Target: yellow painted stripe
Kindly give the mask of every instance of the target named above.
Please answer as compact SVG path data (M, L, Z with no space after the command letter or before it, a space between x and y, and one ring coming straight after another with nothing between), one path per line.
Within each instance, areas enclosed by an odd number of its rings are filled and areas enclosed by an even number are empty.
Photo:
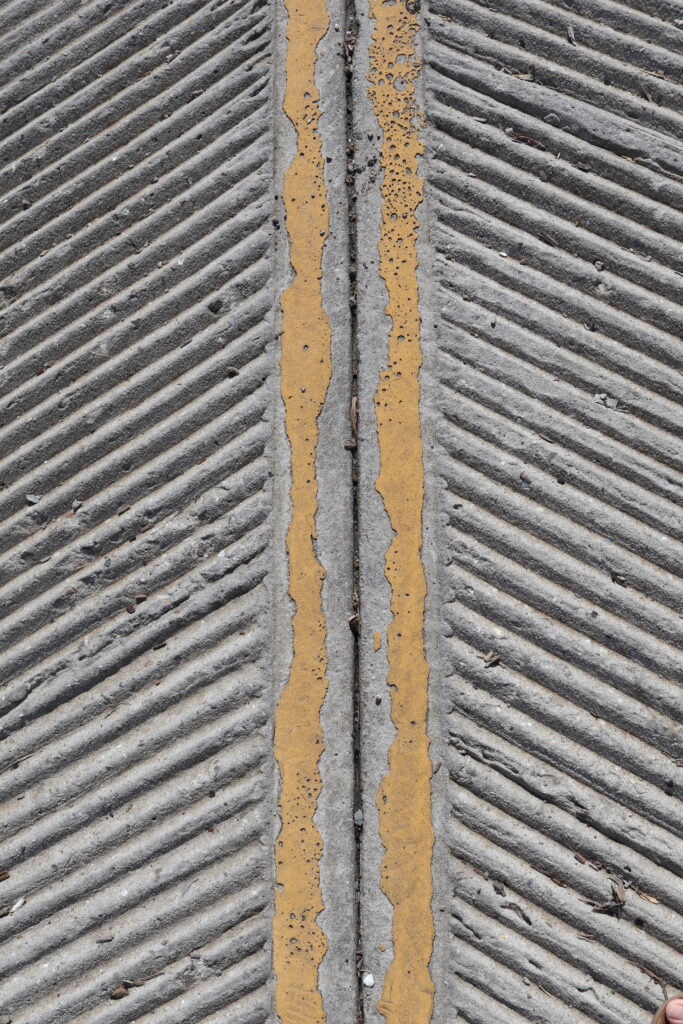
M275 846L276 878L274 933L275 1008L283 1024L322 1024L326 1020L317 975L328 944L315 919L323 909L319 865L323 843L313 820L321 787L319 760L324 747L320 713L327 688L326 626L322 606L323 569L315 554L317 495L316 462L319 417L331 376L331 330L323 306L321 289L323 248L329 227L329 212L323 172L322 144L318 129L319 95L315 85L316 48L329 27L326 0L288 0L286 76L284 110L297 132L296 152L286 173L283 194L293 274L292 283L281 296L282 320L281 386L291 458L291 518L287 536L290 593L295 606L293 621L293 660L276 712L274 745L281 778L279 809L282 824Z
M388 682L391 692L391 716L397 732L388 755L389 768L378 793L381 839L386 851L381 866L381 887L393 906L393 956L377 1007L390 1024L426 1024L431 1020L434 988L429 969L434 937L431 864L434 839L431 817L431 767L427 732L428 674L424 645L425 574L421 554L424 477L419 408L420 391L421 341L417 275L417 209L424 195L418 162L423 151L418 132L421 120L414 85L420 69L415 47L418 22L403 0L391 5L381 0L369 0L375 24L370 52L370 98L383 135L381 158L383 181L381 188L380 273L388 292L387 312L391 320L387 369L381 373L375 399L381 472L376 483L395 535L386 555L385 570L391 589L392 621L387 634Z

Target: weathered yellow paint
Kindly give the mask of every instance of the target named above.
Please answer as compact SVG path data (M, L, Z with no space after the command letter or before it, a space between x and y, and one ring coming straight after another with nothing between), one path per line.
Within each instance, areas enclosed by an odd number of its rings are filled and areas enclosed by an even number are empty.
M421 119L415 92L415 80L420 68L415 45L419 22L403 0L390 4L380 0L369 0L375 24L370 53L370 98L383 135L381 154L383 180L381 188L380 273L388 292L387 312L391 320L387 369L381 373L375 399L381 470L376 483L395 535L386 555L385 572L391 588L392 621L387 633L388 682L391 692L391 716L397 732L388 755L389 769L378 792L380 834L385 850L381 868L381 885L393 907L393 956L377 1007L390 1024L426 1024L431 1020L434 988L429 969L434 937L431 862L434 839L431 817L431 767L427 732L428 674L424 643L425 574L421 555L424 476L419 409L420 390L421 340L417 274L417 209L424 195L418 160L423 151L418 132Z
M285 411L285 426L291 450L291 518L287 536L290 594L294 603L292 664L276 710L274 743L281 779L279 806L281 825L275 848L276 876L275 913L273 933L276 1010L283 1024L323 1024L326 1018L319 989L318 970L328 945L316 919L323 908L319 866L323 843L313 820L321 787L319 761L323 748L321 709L327 689L326 628L322 605L323 570L315 551L317 501L316 459L319 419L331 376L331 330L323 305L321 287L323 249L329 228L329 212L323 170L322 144L318 129L319 95L315 85L316 50L329 25L326 0L285 0L288 14L285 94L283 106L296 131L296 152L285 175L283 194L293 278L281 297L282 319L281 389Z
M373 648L375 652L379 651L381 649L382 639L380 632L373 632Z

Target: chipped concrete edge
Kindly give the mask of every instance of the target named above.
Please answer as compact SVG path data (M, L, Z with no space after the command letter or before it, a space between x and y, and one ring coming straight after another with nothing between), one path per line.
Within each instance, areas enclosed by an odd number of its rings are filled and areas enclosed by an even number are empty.
M281 312L279 304L279 293L289 284L292 276L282 194L284 173L295 152L295 137L293 127L283 112L287 13L283 0L274 0L272 89L274 211L272 240L274 266L272 298L274 328L272 406L273 448L272 467L273 509L273 556L271 568L271 604L273 619L272 660L272 696L274 709L288 675L292 657L292 620L294 608L289 592L286 535L291 516L289 452L289 445L286 433L279 367L281 348ZM275 841L281 825L278 803L280 778L276 763L271 790L272 825L271 889L273 896L272 914L274 918L275 874ZM269 982L271 1005L270 1020L276 1021L275 1002L275 972L272 968ZM274 722L271 722L271 741L274 747ZM273 960L273 938L271 934L270 951Z
M418 104L425 118L421 172L425 180L423 201L417 213L418 223L417 245L418 259L417 273L422 324L423 365L421 375L420 409L425 472L422 553L427 583L425 610L425 648L430 669L428 726L432 767L432 818L435 840L432 861L432 905L435 933L430 969L436 983L432 1024L451 1024L453 1017L453 987L457 982L456 975L448 969L450 877L449 870L450 852L444 840L450 820L449 774L445 767L448 747L448 716L450 708L445 680L447 672L443 650L443 605L446 599L440 556L439 534L442 528L442 491L438 449L439 399L439 352L438 337L440 329L438 286L433 273L434 248L429 229L434 222L431 210L432 200L427 172L427 163L431 157L427 80L429 69L430 38L428 18L424 3L418 17L421 25L416 42L416 49L421 62L422 72L415 81Z

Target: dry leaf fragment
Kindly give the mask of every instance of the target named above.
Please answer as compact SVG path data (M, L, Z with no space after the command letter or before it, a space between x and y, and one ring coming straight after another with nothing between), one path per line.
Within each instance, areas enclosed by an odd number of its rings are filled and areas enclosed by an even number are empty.
M546 147L544 144L533 138L520 132L512 131L510 133L510 137L523 144L545 151Z

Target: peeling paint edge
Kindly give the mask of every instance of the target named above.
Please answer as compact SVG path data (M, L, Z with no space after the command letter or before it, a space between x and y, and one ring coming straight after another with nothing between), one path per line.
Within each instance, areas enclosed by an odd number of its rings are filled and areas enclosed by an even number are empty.
M286 540L290 595L294 604L291 666L275 712L274 749L280 772L279 814L281 827L275 842L275 901L273 931L275 1009L283 1024L324 1024L326 1018L319 986L319 970L328 942L316 919L324 908L320 882L321 836L313 820L322 786L319 765L323 749L321 713L327 689L327 634L322 599L324 570L317 557L316 544L318 418L322 410L331 378L331 327L322 300L323 249L329 232L329 206L323 170L322 140L319 132L320 98L315 81L317 49L329 26L326 0L284 0L287 11L284 110L296 132L296 149L284 174L283 197L293 278L281 296L281 390L291 469L291 514Z
M391 589L391 622L387 635L388 683L391 693L391 718L397 732L388 752L389 767L377 795L380 836L385 851L381 866L381 887L393 907L392 924L393 955L377 1007L389 1024L427 1024L432 1018L434 987L429 968L435 935L432 905L432 858L434 839L431 811L431 767L427 726L429 672L425 654L425 617L426 579L422 556L422 522L424 498L424 471L420 415L421 330L417 270L417 211L423 198L423 182L419 172L421 118L414 85L421 68L415 47L419 24L409 2L388 5L379 0L369 0L374 29L369 52L369 96L382 133L380 161L382 170L379 274L387 288L386 312L390 321L387 367L381 374L375 398L380 470L376 483L394 534L385 558L385 574Z

